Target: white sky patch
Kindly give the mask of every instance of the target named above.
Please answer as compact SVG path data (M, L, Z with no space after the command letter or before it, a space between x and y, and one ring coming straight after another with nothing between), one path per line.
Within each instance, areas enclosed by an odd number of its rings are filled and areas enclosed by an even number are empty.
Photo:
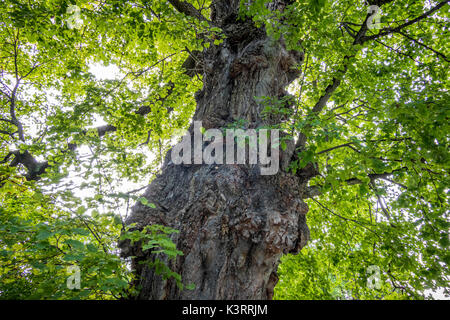
M93 63L89 65L89 72L93 74L98 80L117 80L123 78L124 74L120 72L120 69L115 65L111 65L105 66L104 64L97 62L98 63ZM94 120L92 125L87 128L93 128L101 126L107 125L107 123L102 117L98 115L94 115Z
M99 80L117 80L125 76L124 75L124 74L120 72L120 70L116 65L112 65L106 66L100 63L93 63L89 65L89 72L90 72Z

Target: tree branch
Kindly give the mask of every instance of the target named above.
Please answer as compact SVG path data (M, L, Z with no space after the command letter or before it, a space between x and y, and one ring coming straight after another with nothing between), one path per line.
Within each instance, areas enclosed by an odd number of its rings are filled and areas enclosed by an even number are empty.
M314 197L322 195L321 188L324 186L320 185L314 185L312 186L306 187L305 189L301 191L302 194L305 199ZM372 181L379 179L383 179L389 181L391 181L386 179L393 174L399 172L403 172L408 170L408 168L406 167L402 167L391 172L387 172L379 174L368 174L367 177ZM352 178L344 181L347 185L355 185L363 183L360 179L356 178Z
M101 126L96 128L97 132L99 137L103 137L106 133L111 132L113 132L117 130L117 127L116 127L112 125L106 124L108 125Z
M421 64L421 62L416 60L414 57L401 51L398 49L396 49L388 45L387 45L381 41L377 40L374 40L378 43L382 45L388 49L393 51L399 54L400 55L404 56L410 59L416 63Z
M16 96L21 79L19 76L18 63L18 58L19 34L19 30L17 33L17 37L14 36L14 71L15 75L16 83L11 93L10 100L10 112L11 122L17 127L18 131L19 139L23 142L25 142L23 127L21 123L17 118L15 109L16 105Z
M193 5L187 2L178 0L168 0L169 3L178 11L188 16L190 16L196 18L201 21L208 21Z
M0 134L8 135L8 136L12 137L14 136L14 132L10 132L5 130L0 130Z
M403 32L399 31L398 32L399 34L419 45L433 52L438 56L442 58L447 62L449 62L448 58L443 54L437 51L423 43L411 37L407 34Z
M445 5L450 1L446 0L448 1L443 1L428 11L412 20L405 23L394 28L385 28L381 30L380 31L380 32L374 35L368 36L363 36L361 39L361 43L371 40L374 40L379 38L399 31L424 19L441 8Z
M360 153L360 151L353 147L351 146L355 143L352 142L348 143L332 147L328 149L324 150L321 151L316 154L318 155L332 151L336 149L342 148L345 147L351 148L354 151L358 153Z
M45 171L49 166L48 162L38 162L28 151L20 152L19 150L13 151L7 156L14 155L15 157L10 164L11 168L21 164L28 170L26 176L27 180L38 180L38 177L45 172Z
M331 84L328 85L323 95L319 99L312 109L311 114L307 116L307 118L316 115L321 112L326 105L329 100L341 83L343 77L346 73L348 71L348 67L350 63L350 59L356 55L345 55L343 59L343 69L339 71L339 75L333 78ZM357 45L362 44L365 35L368 30L368 26L367 22L371 14L368 13L365 18L358 32L355 36L352 45L353 47ZM304 132L312 127L307 124L304 128L303 132L300 133L296 145L296 149L300 148L303 149L306 144L306 136ZM387 3L392 1L386 1L382 4Z
M388 173L389 172L378 174L368 174L368 177L371 179L369 180L383 179L388 177L394 173L399 172L407 171L408 169L407 167L404 167L400 168ZM353 185L360 184L363 182L359 179L355 178L352 178L345 181L348 185Z
M375 231L368 227L363 223L357 220L352 219L350 218L344 217L336 213L321 203L315 199L311 199L322 208L329 212L333 215L338 217L346 221L350 221L364 228L373 233L380 239L382 239L381 238L378 233L375 232Z
M9 165L13 167L22 164L27 170L26 176L27 180L39 180L41 176L50 165L48 161L39 162L27 151L22 153L19 151L11 151L5 158L1 163L6 163L11 156L14 156L14 158ZM117 131L117 127L110 124L109 124L92 129L97 131L98 135L100 138L104 136L109 132L113 132ZM175 86L173 82L169 82L168 85L167 95L164 97L160 97L155 101L159 101L163 102L174 92ZM136 109L135 114L144 116L152 111L151 107L147 106L142 106L137 110ZM78 145L74 143L68 143L67 149L62 151L64 153L71 151L75 151ZM14 123L7 119L0 119L10 123ZM86 134L88 130L85 130L81 133ZM146 144L150 138L148 135ZM171 112L170 108L167 112Z

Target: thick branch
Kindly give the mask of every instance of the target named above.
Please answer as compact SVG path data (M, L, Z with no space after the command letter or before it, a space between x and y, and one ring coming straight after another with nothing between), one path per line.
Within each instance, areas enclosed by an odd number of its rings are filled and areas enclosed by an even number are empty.
M40 175L44 173L49 166L49 162L39 162L27 151L22 152L18 151L14 151L9 153L15 156L15 157L10 164L11 168L20 164L22 164L27 170L26 176L27 180L38 180Z
M168 0L171 5L178 11L188 16L194 17L201 21L208 21L193 5L189 3L184 1L174 0Z
M15 103L16 101L16 94L19 82L18 81L12 93L10 101L10 111L11 123L12 123L17 127L19 136L19 139L24 142L25 140L23 129L23 127L21 123L18 119L16 115L15 109L16 105Z
M111 132L113 132L117 130L117 127L108 124L103 126L97 127L97 132L99 137L103 137L106 133Z

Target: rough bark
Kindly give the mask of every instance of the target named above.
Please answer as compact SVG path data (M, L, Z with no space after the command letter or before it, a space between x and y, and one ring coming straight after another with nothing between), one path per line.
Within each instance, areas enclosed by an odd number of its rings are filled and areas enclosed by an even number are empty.
M177 246L185 254L171 264L172 269L182 275L183 282L196 284L195 290L179 290L173 280L165 281L139 262L149 258L136 245L132 247L127 241L120 244L123 256L134 256L133 265L139 278L137 282L143 287L138 298L143 299L270 299L278 279L276 272L281 254L298 252L307 242L309 233L306 223L307 204L302 200L307 178L289 174L281 169L277 175L261 176L258 165L174 165L168 156L161 173L146 190L144 197L157 205L156 210L137 203L127 223L137 223L138 229L150 224L163 224L181 231L173 239ZM263 124L272 124L281 120L275 118L263 119L261 112L264 107L253 97L264 96L281 98L286 95L285 87L299 75L297 66L304 60L301 53L286 50L282 40L278 41L269 38L263 29L254 27L250 21L240 21L236 20L239 1L213 1L211 21L222 27L227 36L223 44L204 51L202 59L204 85L202 91L196 93L197 107L193 120L201 120L205 128L222 128L239 119L246 119L249 128L256 128ZM292 142L285 151L281 152L281 167L285 169L294 151Z

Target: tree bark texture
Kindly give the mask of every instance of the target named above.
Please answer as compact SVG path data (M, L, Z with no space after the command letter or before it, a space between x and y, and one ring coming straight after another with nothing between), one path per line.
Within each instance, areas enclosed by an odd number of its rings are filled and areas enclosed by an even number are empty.
M170 264L170 268L181 274L184 283L195 283L195 290L179 290L174 280L164 280L152 270L139 262L148 258L138 246L125 241L120 244L123 256L133 256L133 267L138 277L137 284L142 285L138 299L271 299L278 279L276 273L280 257L287 253L297 253L307 243L309 232L306 222L307 205L302 199L308 177L286 173L286 168L294 153L294 141L290 141L285 151L280 150L280 160L281 168L276 175L260 175L259 165L174 165L167 156L161 173L145 191L144 197L156 205L156 210L140 204L135 205L126 224L137 223L138 229L150 224L161 224L180 230L173 238L177 246L185 254ZM227 37L221 45L212 47L200 54L204 85L202 90L196 93L197 108L193 120L202 121L204 128L223 128L239 119L245 119L249 129L282 121L274 117L267 119L262 116L263 105L254 98L263 96L281 98L288 94L285 89L299 74L298 65L302 63L303 56L300 52L286 50L282 39L276 41L267 36L264 28L256 28L251 21L242 21L237 19L239 0L223 1L215 0L213 4L211 21L223 29ZM284 1L276 1L275 5L284 5Z

